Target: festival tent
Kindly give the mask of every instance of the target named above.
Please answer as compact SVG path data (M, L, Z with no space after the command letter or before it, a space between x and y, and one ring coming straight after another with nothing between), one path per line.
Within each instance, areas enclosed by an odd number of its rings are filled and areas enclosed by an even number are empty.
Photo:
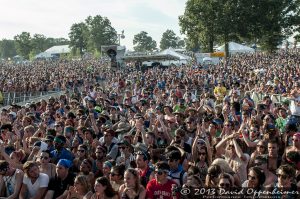
M38 54L35 56L35 59L49 59L53 58L53 55L49 54L51 53L42 52Z
M212 62L213 59L210 57L204 57L203 59L203 63L204 62L208 61L206 62Z
M60 45L58 46L54 46L46 50L45 53L48 53L53 55L54 54L66 54L71 52L71 47L70 49L68 45Z
M173 48L169 48L167 49L166 49L162 51L159 53L157 54L160 55L171 55L179 58L179 61L174 62L174 61L166 63L169 64L171 63L176 65L187 64L187 63L191 58L183 54L176 52ZM163 63L162 63L163 65L165 64Z
M61 45L57 46L54 46L48 49L43 52L40 53L35 56L35 59L52 59L59 58L61 54L67 54L71 52L71 47L70 49L68 45Z
M233 54L236 53L252 53L256 51L254 49L244 45L233 42L230 42L228 43L229 47L229 53ZM225 44L217 48L217 51L220 51L224 52L225 50Z

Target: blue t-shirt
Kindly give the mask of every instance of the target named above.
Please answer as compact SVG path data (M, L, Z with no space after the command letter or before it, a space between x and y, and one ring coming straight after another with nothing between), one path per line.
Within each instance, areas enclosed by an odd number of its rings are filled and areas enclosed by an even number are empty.
M71 152L64 148L63 147L61 151L59 151L55 150L51 151L52 158L54 159L54 164L58 164L56 163L61 159L66 159L72 161L73 161L75 157L74 156Z

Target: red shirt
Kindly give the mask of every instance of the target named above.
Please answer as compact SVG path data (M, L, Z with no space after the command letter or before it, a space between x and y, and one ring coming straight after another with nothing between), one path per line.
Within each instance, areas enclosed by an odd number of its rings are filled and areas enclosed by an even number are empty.
M168 180L165 184L161 184L157 183L156 179L152 179L152 180L148 182L146 189L147 197L145 198L158 199L173 199L172 192L172 186L174 183L177 187L177 184L173 181L169 179ZM176 198L179 198L179 194L178 192Z

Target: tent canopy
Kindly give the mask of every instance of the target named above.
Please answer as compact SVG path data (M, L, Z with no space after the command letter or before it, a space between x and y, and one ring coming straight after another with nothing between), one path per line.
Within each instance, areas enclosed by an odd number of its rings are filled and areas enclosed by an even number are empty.
M123 57L124 61L151 61L168 60L177 60L181 59L179 57L168 54L164 55L145 55L127 56Z
M57 46L54 46L46 50L45 53L52 54L57 54L70 53L71 51L71 50L68 45L61 45Z
M229 52L232 53L236 53L255 52L255 50L254 49L244 45L233 42L229 42L228 44L229 48ZM217 48L217 51L221 51L224 52L225 50L225 44Z
M212 58L208 57L205 57L204 56L203 61L212 61Z
M51 58L54 56L49 53L43 52L40 53L35 56L36 59L41 58Z
M171 47L169 48L164 50L157 54L162 55L170 55L175 56L179 58L179 60L186 60L190 59L189 57L183 54L177 52L172 48Z

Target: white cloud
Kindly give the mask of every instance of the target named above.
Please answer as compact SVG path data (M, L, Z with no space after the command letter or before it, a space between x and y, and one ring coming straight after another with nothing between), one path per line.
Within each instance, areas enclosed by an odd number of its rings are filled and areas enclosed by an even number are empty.
M68 37L68 33L70 28L73 23L77 23L83 21L89 15L94 16L98 14L102 16L106 16L111 22L114 28L119 32L125 29L125 39L120 42L131 50L133 46L132 42L134 35L142 31L148 32L159 44L162 34L166 29L170 29L174 30L176 34L179 34L178 16L183 14L186 0L53 0L49 1L27 0L0 0L2 7L0 14L0 39L5 38L12 38L23 31L31 32L31 34L38 33L46 35L48 37Z

